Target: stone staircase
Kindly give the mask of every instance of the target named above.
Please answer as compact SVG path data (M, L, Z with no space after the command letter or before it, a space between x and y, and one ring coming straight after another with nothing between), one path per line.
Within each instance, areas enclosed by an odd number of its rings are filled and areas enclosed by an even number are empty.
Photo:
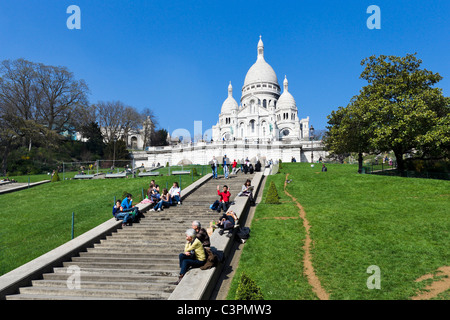
M175 288L172 283L177 280L179 272L178 256L184 249L186 229L190 228L193 220L199 220L205 228L209 226L210 221L219 219L219 213L208 208L217 198L217 186L229 185L233 200L241 188L246 179L252 179L254 175L246 174L241 174L227 179L221 178L217 180L211 179L185 198L182 205L173 206L160 212L146 212L145 217L138 223L120 229L93 246L73 257L68 261L64 262L62 266L53 268L53 273L44 273L41 280L33 280L31 286L20 288L19 293L7 296L6 300L82 300L146 299L163 300L167 299ZM67 280L74 275L73 270L79 270L79 288L71 288Z

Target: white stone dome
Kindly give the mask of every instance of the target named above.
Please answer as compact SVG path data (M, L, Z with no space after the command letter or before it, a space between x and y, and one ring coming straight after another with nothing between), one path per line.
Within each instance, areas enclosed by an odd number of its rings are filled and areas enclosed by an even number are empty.
M288 88L288 81L285 75L285 79L283 83L284 85L284 91L277 101L277 109L290 108L296 108L296 103L294 97L289 93Z
M278 85L278 80L275 72L271 66L265 61L264 56L264 46L260 36L260 38L258 45L258 55L256 63L251 67L247 73L244 83L244 87L250 84L260 82L266 82L273 83Z
M222 106L221 113L230 113L234 110L237 110L238 108L238 104L232 95L232 88L231 81L228 87L228 98L223 102Z

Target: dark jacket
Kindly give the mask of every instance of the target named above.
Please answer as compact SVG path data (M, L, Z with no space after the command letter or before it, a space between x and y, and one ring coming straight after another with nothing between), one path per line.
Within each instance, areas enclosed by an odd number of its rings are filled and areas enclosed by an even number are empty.
M197 233L196 238L199 239L203 246L204 247L210 247L210 240L209 236L207 232L204 228L201 228L199 232Z

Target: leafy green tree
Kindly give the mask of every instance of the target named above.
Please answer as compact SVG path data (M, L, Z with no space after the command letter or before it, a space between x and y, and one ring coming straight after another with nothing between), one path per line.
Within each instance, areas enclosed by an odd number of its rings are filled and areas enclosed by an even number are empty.
M336 111L332 111L331 115L327 116L329 120L327 128L328 130L325 134L324 140L325 147L334 155L347 154L353 152L358 154L358 161L359 167L358 172L362 172L363 158L363 153L372 151L369 142L369 137L367 117L364 113L363 109L359 107L357 99L355 97L350 104L345 108L341 107Z
M359 95L353 98L346 110L338 110L329 116L329 130L327 134L327 145L333 150L352 152L368 152L372 151L385 152L393 151L397 161L397 167L400 172L404 170L404 154L414 152L421 157L432 157L439 158L448 157L450 144L449 131L449 117L450 99L442 95L442 89L433 87L443 78L438 74L421 68L422 61L413 54L409 54L404 57L382 55L378 57L372 56L363 60L360 65L365 66L360 78L367 81L368 85L362 88Z
M87 150L92 153L102 157L104 153L105 144L103 140L103 136L99 126L97 122L89 122L89 124L82 126L81 131L82 136L88 139L86 145Z

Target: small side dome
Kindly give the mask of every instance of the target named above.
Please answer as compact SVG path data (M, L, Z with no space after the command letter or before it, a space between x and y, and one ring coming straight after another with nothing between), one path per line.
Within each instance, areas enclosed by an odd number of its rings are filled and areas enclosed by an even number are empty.
M285 79L283 83L284 87L284 91L280 97L277 102L277 109L288 108L296 108L296 103L294 97L289 93L288 88L288 81L285 75Z
M228 97L224 102L222 105L221 113L230 113L234 110L237 110L238 108L238 104L234 98L233 97L232 92L233 88L232 90L231 80L230 83L228 87Z

